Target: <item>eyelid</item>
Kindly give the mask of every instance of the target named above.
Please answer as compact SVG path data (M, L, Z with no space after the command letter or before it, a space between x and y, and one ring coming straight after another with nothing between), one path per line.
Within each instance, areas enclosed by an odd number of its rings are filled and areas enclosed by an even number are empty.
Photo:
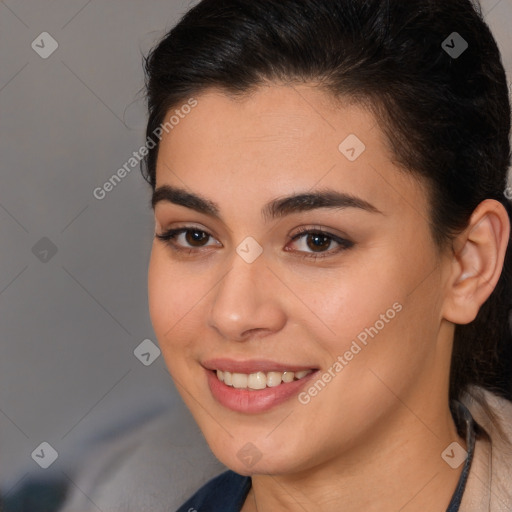
M215 240L218 244L222 245L209 231L201 227L190 225L185 225L163 230L159 233L155 233L155 237L170 246L173 250L195 252L200 251L204 247L209 247L210 245L195 247L184 247L174 243L173 242L178 236L189 231L196 231L205 234L209 238Z
M288 240L292 242L311 234L318 234L322 235L338 244L338 248L326 251L314 252L285 249L286 252L298 253L304 259L310 258L315 260L332 256L351 248L356 244L347 237L337 235L319 226L308 227L302 226L296 230L294 234L288 236ZM200 226L188 225L184 225L166 230L160 233L155 233L155 237L167 244L171 249L177 252L186 252L189 254L205 252L203 249L212 246L208 245L194 247L192 246L185 247L175 243L176 237L189 231L197 231L216 241L218 244L223 245L209 231Z
M299 251L292 251L303 255L304 258L318 259L330 257L353 247L355 244L350 238L345 235L337 235L325 228L318 226L314 226L312 227L300 227L295 234L289 236L290 241L295 241L311 234L318 234L322 235L338 244L337 248L319 252Z
M338 234L334 233L335 230L331 230L331 228L326 228L319 225L312 225L308 226L301 226L295 230L294 234L288 236L291 239L295 239L304 234L319 233L329 237L335 240L337 239L342 240L349 239L348 235L338 232Z

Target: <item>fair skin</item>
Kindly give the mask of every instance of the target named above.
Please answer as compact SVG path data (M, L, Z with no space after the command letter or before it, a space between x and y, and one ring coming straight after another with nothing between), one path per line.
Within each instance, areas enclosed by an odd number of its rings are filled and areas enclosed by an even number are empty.
M237 99L212 89L197 96L198 105L160 141L156 188L168 185L205 198L218 205L218 217L164 199L155 204L155 234L186 225L199 232L200 243L183 233L167 244L155 237L150 260L148 285L151 320L169 371L217 459L233 470L252 477L252 486L242 511L298 511L349 512L446 510L463 467L452 469L440 455L452 441L466 448L465 440L459 437L449 410L448 381L454 323L470 323L495 286L501 272L510 227L505 209L497 201L485 200L474 212L469 227L456 239L456 253L438 251L429 229L425 186L396 167L375 118L359 106L339 103L311 85L289 86L273 84ZM366 328L373 326L397 302L401 308L309 403L300 403L296 395L258 414L235 411L218 402L209 389L204 360L221 357L237 360L264 359L316 369L321 376ZM372 204L374 210L352 207L295 211L273 218L262 217L261 209L271 200L295 194L327 190L349 194ZM290 241L300 227L325 231L353 243L349 248L324 238L318 246L307 236ZM350 134L355 134L367 148L354 162L347 159L337 147ZM235 251L246 237L254 237L264 252L250 264ZM250 442L262 457L251 467L237 453Z

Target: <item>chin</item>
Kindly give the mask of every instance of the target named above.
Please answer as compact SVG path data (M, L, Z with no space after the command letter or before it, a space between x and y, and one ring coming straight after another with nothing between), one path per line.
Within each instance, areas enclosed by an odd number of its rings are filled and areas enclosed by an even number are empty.
M239 460L235 454L231 454L223 460L219 458L220 461L230 469L239 474L244 476L263 475L279 475L292 473L297 470L297 465L296 467L290 459L286 462L281 460L271 461L268 460L264 461L263 458L252 466L247 465Z
M267 439L267 446L259 449L262 443L250 441L250 436L247 436L243 441L229 440L226 446L220 446L213 443L208 443L212 452L220 462L240 475L249 476L256 474L267 474L272 475L293 473L301 470L299 457L295 447L288 447L284 451L282 443L278 446L270 446Z

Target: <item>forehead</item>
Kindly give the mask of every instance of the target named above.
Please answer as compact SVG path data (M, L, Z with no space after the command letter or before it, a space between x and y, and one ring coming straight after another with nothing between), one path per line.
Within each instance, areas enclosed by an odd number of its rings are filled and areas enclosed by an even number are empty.
M282 146L302 147L305 142L322 140L336 150L342 136L351 130L356 132L373 146L378 142L379 146L385 141L377 139L382 135L378 130L371 134L371 142L367 133L377 124L373 115L355 103L335 98L331 95L312 85L267 85L258 87L243 95L235 96L221 90L213 89L208 90L197 97L197 105L178 125L173 128L169 137L164 137L163 145L167 143L178 145L185 139L197 138L221 148L232 147L233 142L238 147L276 143ZM168 113L172 115L174 108Z
M261 195L272 196L321 187L334 187L355 195L363 195L377 203L388 195L398 200L419 201L424 195L418 188L418 182L395 166L387 141L375 117L368 111L357 104L339 100L311 85L273 85L258 88L238 98L218 90L209 90L195 97L197 104L169 133L164 133L160 145L157 166L157 185L170 184L189 187L207 197L215 193L221 203L223 196L227 202L242 193L247 197ZM420 198L411 197L419 193Z

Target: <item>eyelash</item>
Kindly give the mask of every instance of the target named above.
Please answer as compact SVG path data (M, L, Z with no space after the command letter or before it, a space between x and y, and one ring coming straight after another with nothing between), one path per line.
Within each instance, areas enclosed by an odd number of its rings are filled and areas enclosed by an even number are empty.
M321 229L299 228L297 233L288 238L293 242L307 235L321 235L339 244L338 249L317 253L312 253L304 252L301 258L313 260L322 259L344 251L353 247L354 243L346 239L344 239ZM171 229L160 234L155 234L156 238L162 241L174 251L190 255L201 251L202 247L196 248L184 248L175 244L174 241L178 235L188 232L196 232L204 234L209 238L214 237L206 231L190 226L186 226L181 228ZM299 253L304 251L295 251Z

